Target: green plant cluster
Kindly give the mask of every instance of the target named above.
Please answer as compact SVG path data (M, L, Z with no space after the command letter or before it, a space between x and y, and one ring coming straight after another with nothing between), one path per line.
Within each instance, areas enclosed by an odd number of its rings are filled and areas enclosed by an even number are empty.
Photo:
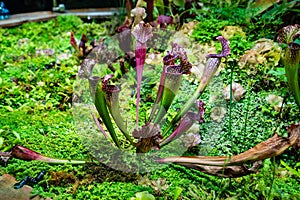
M44 23L32 23L24 24L18 27L9 29L0 29L0 34L5 37L0 37L0 68L1 72L0 83L0 106L10 111L17 109L22 109L31 112L35 110L52 110L57 108L61 110L65 110L71 107L71 102L73 90L73 80L76 78L78 62L77 57L72 55L72 50L69 44L70 31L75 32L79 37L82 32L88 32L90 38L94 38L98 39L105 34L105 28L95 23L89 24L85 24L79 18L70 16L62 16Z
M262 38L266 38L273 39L279 29L285 24L289 23L293 24L298 22L295 18L299 17L299 9L297 9L297 1L285 1L273 4L268 6L269 2L261 2L263 8L255 5L260 3L259 2L251 1L228 1L224 2L216 1L203 1L203 8L201 9L191 10L191 12L195 12L197 21L200 22L193 33L193 37L200 42L207 42L211 39L214 39L218 32L226 25L233 25L242 27L247 36L249 41L253 41Z
M198 25L197 25L193 31L192 36L196 41L203 42L209 42L213 40L218 36L222 34L221 33L220 31L226 26L231 25L230 22L226 21L224 21L214 18L210 18L212 19L201 19L201 20Z
M5 29L0 29L0 34L6 37L0 37L0 151L6 151L18 143L50 157L73 159L89 159L89 154L80 141L80 136L75 133L75 127L72 114L70 109L73 90L73 84L80 62L77 58L69 43L70 31L74 31L77 37L82 33L87 33L88 37L97 39L106 35L106 27L95 23L87 24L82 22L79 18L70 16L62 16L47 22L39 23L29 23L15 28ZM123 179L117 178L97 179L96 175L87 170L88 166L52 165L34 161L29 162L12 159L7 167L0 167L0 175L7 173L11 174L20 180L27 176L33 176L43 170L47 171L44 180L34 186L33 194L54 199L124 199L137 198L141 192L154 195L156 199L224 199L228 198L239 199L299 199L299 162L295 161L299 153L288 152L274 160L267 160L262 164L262 168L259 173L236 179L227 179L210 176L197 171L174 165L150 173L148 179L154 183L147 185L140 184L138 176ZM237 67L237 59L242 55L244 51L250 49L254 41L263 35L270 37L277 30L269 24L259 27L266 22L258 22L246 28L247 38L234 37L230 40L233 49L232 66L226 67L220 74L218 78L222 79L224 86L230 83L229 77L233 72L233 81L241 83L247 91L245 97L239 102L233 102L231 120L227 114L221 124L204 123L200 130L203 142L199 152L207 155L236 154L248 149L268 138L274 133L276 127L282 135L286 134L284 130L287 125L299 121L299 112L291 97L286 98L287 103L278 124L279 113L266 103L265 99L268 94L273 94L275 89L277 95L284 96L284 81L279 67L267 72L276 84L271 91L263 87L261 81L265 80L262 72L252 77ZM219 35L221 30L228 25L238 25L244 23L243 18L238 18L234 21L229 9L223 13L217 10L211 14L217 17L201 19L193 34L194 38L200 42L209 42ZM87 177L92 181L80 184L75 192L71 191L76 183L65 180L60 183L51 181L51 172L63 172L73 175L80 181ZM155 84L149 81L149 85L142 86L143 92L151 94L142 98L142 109L148 110L151 105L146 103L152 100L151 87ZM56 52L52 55L37 55L36 50L52 49ZM181 99L175 99L175 104L171 111L175 113L180 107ZM98 176L107 177L108 169L103 169L95 172ZM208 105L204 119L209 119L212 105ZM204 102L209 102L210 95L208 91L202 95ZM70 54L69 58L58 61L59 54ZM161 179L166 179L163 185L156 184ZM188 91L183 91L182 96L188 97ZM232 123L231 133L228 126L230 119ZM230 104L225 101L224 106L229 109ZM226 21L219 21L221 14ZM183 87L190 83L184 80ZM114 171L111 176L121 173ZM277 80L281 80L281 84L277 84ZM133 109L128 112L135 113Z

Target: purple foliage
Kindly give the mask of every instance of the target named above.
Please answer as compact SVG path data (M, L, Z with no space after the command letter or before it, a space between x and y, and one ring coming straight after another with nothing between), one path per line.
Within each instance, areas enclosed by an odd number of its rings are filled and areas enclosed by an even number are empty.
M117 29L118 36L119 46L124 53L131 51L131 46L132 42L131 31L129 23L128 24L126 20L125 23L121 26L117 28Z
M227 40L222 36L219 36L215 39L217 39L221 42L222 48L222 49L221 53L217 54L209 54L205 57L208 58L218 58L227 57L230 53L229 41Z
M182 119L177 127L171 135L161 142L161 146L165 145L177 138L181 136L184 133L193 125L195 121L199 121L197 122L202 123L205 110L205 104L203 101L197 100L196 103L195 103L198 110L198 113L190 112L186 113L186 114Z
M157 21L157 22L160 26L160 28L165 28L167 24L168 25L172 25L173 23L173 18L170 16L163 15L159 15Z

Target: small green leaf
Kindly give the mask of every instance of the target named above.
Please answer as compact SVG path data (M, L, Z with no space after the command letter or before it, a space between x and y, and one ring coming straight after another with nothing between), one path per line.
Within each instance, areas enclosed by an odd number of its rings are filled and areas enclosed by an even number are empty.
M173 0L173 2L175 5L183 8L185 5L185 0Z
M14 110L12 107L8 106L4 106L8 111L13 112Z
M299 45L300 45L300 37L299 37L295 39L293 43Z
M154 3L156 8L157 6L160 7L164 7L164 3L163 0L156 0Z
M144 192L139 192L134 195L137 197L132 197L131 200L155 200L155 197L151 194L147 192L149 191L142 191Z
M182 188L178 187L176 187L174 191L174 200L177 200L182 192L184 190Z
M47 100L50 98L51 94L52 93L48 93L45 98Z
M300 177L300 171L298 171L294 169L287 165L284 161L280 160L281 164L289 171L295 175L299 177Z
M14 134L16 138L20 140L21 139L19 134L15 131L13 131L13 135Z
M4 141L3 137L0 137L0 147L3 145Z

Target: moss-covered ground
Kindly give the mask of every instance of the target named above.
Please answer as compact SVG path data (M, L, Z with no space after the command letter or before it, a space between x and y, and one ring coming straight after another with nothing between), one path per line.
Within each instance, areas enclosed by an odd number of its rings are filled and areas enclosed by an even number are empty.
M62 16L49 21L38 23L29 23L13 28L0 28L0 151L8 151L17 143L49 157L84 160L91 160L92 156L82 143L80 137L77 132L72 113L72 105L73 83L76 78L80 60L69 43L70 30L74 31L77 37L83 32L90 38L97 38L106 37L108 32L112 32L110 22L96 23L85 23L76 17L68 16ZM7 166L0 167L0 176L8 172L18 180L22 180L26 176L36 176L41 170L46 170L46 175L42 181L33 186L32 196L37 195L41 197L55 199L130 199L138 192L147 191L154 195L156 199L300 199L299 153L289 148L285 153L275 158L265 160L257 173L239 178L221 178L212 176L190 169L174 165L148 173L132 174L113 170L102 164L70 165L53 165L35 161L10 160ZM231 114L226 115L221 124L214 124L213 128L210 123L204 123L200 127L203 143L195 150L207 155L231 155L240 153L271 137L276 130L280 135L286 136L286 126L300 121L299 109L296 105L292 96L288 95L286 81L281 73L283 66L270 67L262 65L256 65L259 69L254 75L245 69L240 69L237 64L239 58L252 47L255 41L263 37L273 39L279 28L285 23L277 20L273 27L258 21L246 27L243 23L238 21L213 19L203 14L206 18L197 25L191 37L200 44L212 41L226 25L241 25L247 37L234 36L231 40L232 54L225 68L215 80L222 79L222 88L233 80L243 85L247 92L241 101L223 104ZM267 104L266 97L270 94L286 97L285 106L281 112L274 110L274 105ZM205 118L209 119L212 106L208 103ZM210 94L206 92L202 97L204 101L209 102ZM283 161L298 173L294 173L280 163ZM45 51L39 54L36 50L55 50L49 54ZM175 99L175 109L179 99ZM187 96L183 89L182 96ZM183 84L190 84L188 80Z

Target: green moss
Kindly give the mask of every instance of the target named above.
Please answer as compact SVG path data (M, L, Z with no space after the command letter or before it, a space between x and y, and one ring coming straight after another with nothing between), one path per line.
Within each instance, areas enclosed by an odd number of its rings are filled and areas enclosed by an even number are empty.
M75 56L57 63L57 56L62 53L74 53L69 43L69 35L71 30L75 32L78 39L82 33L87 33L89 38L99 38L105 36L107 31L104 24L85 24L79 18L71 16L63 16L46 22L25 24L21 26L9 29L0 29L0 34L5 37L0 37L0 125L1 151L7 151L17 143L50 157L73 159L90 159L91 155L81 142L81 136L76 133L71 108L73 89L73 84L80 62ZM34 161L30 162L14 159L10 160L7 167L0 167L0 175L7 173L11 174L20 180L27 176L35 176L42 170L46 170L45 178L41 182L34 186L34 194L55 199L128 199L135 196L137 192L147 191L152 194L158 199L172 199L178 188L182 189L181 199L224 199L230 197L240 199L258 199L267 198L290 199L299 199L299 180L279 164L281 159L293 167L299 155L291 150L274 160L268 160L264 162L261 170L257 173L242 178L230 179L220 178L204 174L195 170L173 165L149 173L149 179L155 181L165 177L168 189L157 192L153 186L144 186L138 183L141 174L128 174L110 169L104 165L52 165ZM236 62L239 57L252 46L252 41L262 35L270 38L277 30L269 25L261 22L245 28L247 39L237 36L230 39L232 51L231 64L225 68L215 80L217 88L209 88L200 98L207 103L206 107L205 122L201 125L200 132L203 140L196 152L205 155L213 155L236 154L248 149L272 136L276 129L280 135L286 135L285 126L299 121L299 112L291 97L286 97L287 104L279 121L279 113L266 103L265 98L270 94L284 95L286 86L279 73L271 73L267 76L269 70L262 66L256 76L248 76L247 72L238 68ZM232 103L232 122L231 133L228 132L229 116L227 115L222 123L210 123L210 112L214 105L221 105L229 109L229 103L221 100L213 103L208 103L212 92L216 89L221 90L230 83L231 66L233 66L233 80L243 85L247 91L245 96L241 101ZM215 16L203 19L193 32L193 37L199 42L209 42L219 35L224 26L242 24L244 19L240 17L235 21L231 18L230 9L222 13L220 9ZM150 70L145 72L145 77L153 75L153 79L146 79L141 91L147 94L141 98L141 122L145 121L154 99L156 82L152 82L154 78L158 78L157 73ZM188 99L196 85L184 79L179 93L170 109L170 114L175 114L182 104ZM59 183L52 180L52 173L60 173L73 174L75 180L63 180ZM34 53L39 49L55 49L55 54L51 56L42 55L38 56ZM135 115L135 103L133 98L128 100L130 108L125 111L131 116ZM79 184L75 193L74 188L77 179ZM266 32L261 31L267 26ZM21 40L28 37L29 41ZM100 141L96 137L93 141ZM254 83L249 83L250 78Z
M200 42L202 43L206 42L210 42L211 40L215 40L216 37L220 35L221 35L221 33L220 31L226 26L231 25L231 23L227 21L224 21L213 18L209 19L204 19L200 21L193 31L192 36L195 40Z

